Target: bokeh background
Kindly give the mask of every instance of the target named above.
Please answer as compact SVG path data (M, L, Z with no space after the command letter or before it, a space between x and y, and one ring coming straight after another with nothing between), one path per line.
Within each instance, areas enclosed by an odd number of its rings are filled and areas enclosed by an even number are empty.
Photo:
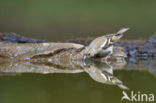
M125 38L131 39L135 39L146 38L152 35L156 32L156 0L0 0L0 32L15 32L22 35L35 38L47 39L53 41L64 40L79 37L86 37L90 36L95 37L103 35L103 34L115 32L119 29L123 27L129 27L132 29L126 33Z

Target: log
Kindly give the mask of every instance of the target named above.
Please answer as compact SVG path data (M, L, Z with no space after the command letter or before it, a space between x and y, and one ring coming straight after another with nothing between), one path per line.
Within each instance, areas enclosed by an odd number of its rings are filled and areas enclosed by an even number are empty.
M122 41L122 40L120 41L115 44L116 46L120 46L124 48L125 52L128 56L129 57L140 58L145 59L149 57L154 57L155 59L156 55L156 35L154 35L145 40L126 40ZM0 41L3 42L21 43L44 43L49 41L44 40L40 40L28 38L23 36L18 35L14 33L0 33ZM62 42L75 43L82 44L86 46L95 38L82 39L84 38L78 38L80 39L68 40Z

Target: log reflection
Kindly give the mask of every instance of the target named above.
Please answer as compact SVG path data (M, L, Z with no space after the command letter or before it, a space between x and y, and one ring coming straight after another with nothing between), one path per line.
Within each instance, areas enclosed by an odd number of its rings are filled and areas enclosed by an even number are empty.
M117 78L118 77L113 76L113 71L114 67L113 64L109 64L102 62L95 61L89 60L84 61L86 62L82 62L76 63L80 65L73 64L66 66L60 65L60 64L44 63L31 62L25 61L16 62L10 61L9 62L3 61L3 63L1 59L0 68L0 74L1 76L6 75L15 75L21 73L39 73L43 74L52 73L78 73L85 72L94 80L101 83L106 84L112 85L116 85L122 89L128 89L127 87L123 85L122 81ZM120 68L124 66L124 64L121 64L121 61L120 63ZM117 65L116 62L115 64Z

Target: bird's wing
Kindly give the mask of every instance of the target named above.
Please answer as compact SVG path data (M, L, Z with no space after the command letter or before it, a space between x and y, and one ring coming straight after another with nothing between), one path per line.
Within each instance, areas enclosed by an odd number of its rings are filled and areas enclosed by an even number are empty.
M100 46L101 48L105 47L108 41L106 38Z

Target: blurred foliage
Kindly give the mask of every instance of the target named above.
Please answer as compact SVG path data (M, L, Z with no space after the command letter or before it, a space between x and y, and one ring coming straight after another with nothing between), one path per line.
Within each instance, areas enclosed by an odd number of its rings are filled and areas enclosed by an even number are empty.
M156 32L155 28L156 26L156 1L152 0L148 1L149 0L43 0L0 0L0 32L16 32L23 35L31 37L47 39L55 41L68 39L71 38L91 36L96 37L104 34L109 33L115 32L122 27L129 27L132 29L124 37L131 39L146 38L152 35Z

